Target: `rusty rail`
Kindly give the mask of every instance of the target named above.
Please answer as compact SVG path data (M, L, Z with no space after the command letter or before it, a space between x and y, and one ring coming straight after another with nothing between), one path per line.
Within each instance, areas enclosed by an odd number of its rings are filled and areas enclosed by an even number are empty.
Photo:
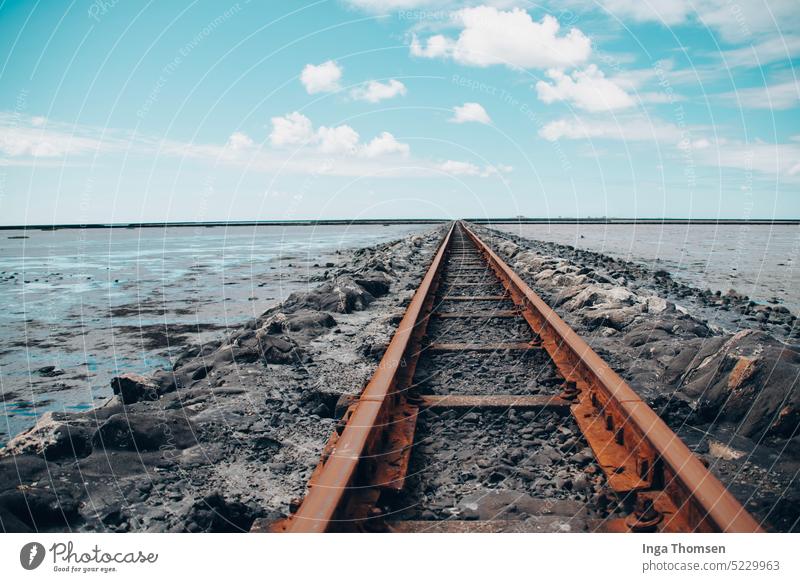
M617 524L621 530L637 525L637 519L647 521L647 515L662 514L664 523L658 527L671 531L760 532L760 526L723 485L688 448L680 439L609 365L568 325L485 243L468 227L463 228L484 256L516 304L522 307L525 319L542 339L542 343L564 378L573 382L578 392L572 395L575 401L572 412L606 474L613 489L621 493L636 491L638 506L626 524Z
M506 397L511 406L530 407L552 406L569 407L605 475L610 488L627 501L631 511L627 518L609 519L600 524L601 531L664 531L759 532L759 525L689 449L639 397L487 244L462 223L454 223L445 235L375 373L360 396L345 400L346 412L325 447L320 461L309 482L307 495L288 518L259 530L290 532L365 531L376 525L381 529L378 501L384 493L403 490L418 413L421 406L459 405L493 407L507 404L503 398L471 397L425 397L409 393L444 263L456 228L463 228L541 342L527 349L545 349L565 381L566 390L559 397L541 398ZM465 344L456 346L460 349L473 347Z
M351 405L341 422L345 424L341 434L334 433L328 443L321 462L310 481L309 491L297 511L274 530L301 533L317 533L329 531L346 510L348 516L341 525L346 526L360 517L368 517L369 510L378 495L369 484L392 485L391 475L378 475L381 463L386 464L386 443L391 440L390 433L402 427L402 418L411 418L415 423L417 406L409 402L402 388L397 390L400 383L413 377L415 362L411 361L411 351L419 352L415 345L423 335L438 281L437 276L443 262L455 226L455 222L445 235L423 280L413 297L375 373L357 401ZM406 434L406 443L396 443L390 446L389 454L408 456L413 435L413 426L410 440ZM403 483L394 483L395 488Z

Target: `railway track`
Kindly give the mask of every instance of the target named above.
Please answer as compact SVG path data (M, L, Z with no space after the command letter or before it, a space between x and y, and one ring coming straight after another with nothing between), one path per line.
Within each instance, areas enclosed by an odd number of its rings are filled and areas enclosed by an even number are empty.
M256 522L253 531L296 532L369 531L420 532L557 531L652 532L758 532L761 528L725 488L625 382L467 226L458 221L450 227L371 380L359 396L340 400L342 415L311 478L305 498L292 506L289 517L272 524Z

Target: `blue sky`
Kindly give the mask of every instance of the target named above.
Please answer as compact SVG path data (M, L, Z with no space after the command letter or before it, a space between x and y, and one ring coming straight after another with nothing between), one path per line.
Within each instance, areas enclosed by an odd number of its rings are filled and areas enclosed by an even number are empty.
M578 216L766 218L800 218L800 86L794 67L800 54L800 13L796 0L614 0L549 2L414 0L326 0L315 2L200 1L188 3L98 0L57 3L8 1L0 3L0 223L11 224L149 221L419 217Z

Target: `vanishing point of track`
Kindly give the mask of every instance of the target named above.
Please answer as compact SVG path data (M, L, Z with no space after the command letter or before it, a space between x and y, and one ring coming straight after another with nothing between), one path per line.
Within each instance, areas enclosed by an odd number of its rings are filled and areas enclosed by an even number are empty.
M566 522L569 531L760 532L759 524L643 400L463 222L451 225L370 382L358 396L341 400L342 415L311 478L305 498L294 505L290 516L274 524L255 524L254 531L318 532L355 531L377 532L563 531ZM425 457L436 450L437 440L448 439L444 447L484 446L488 451L481 460L490 486L471 485L475 504L503 490L504 482L517 483L515 464L539 452L537 448L556 431L571 434L567 426L575 427L578 438L559 437L560 448L547 447L564 455L553 462L567 464L575 449L589 445L597 475L616 502L609 511L592 506L581 512L551 489L538 490L533 486L523 495L525 512L521 515L499 509L496 515L436 512L431 497L442 462L426 463ZM490 389L470 390L470 374L452 374L465 361L499 372ZM506 458L492 454L492 438L518 442L516 457ZM465 470L461 480L476 483L476 476Z

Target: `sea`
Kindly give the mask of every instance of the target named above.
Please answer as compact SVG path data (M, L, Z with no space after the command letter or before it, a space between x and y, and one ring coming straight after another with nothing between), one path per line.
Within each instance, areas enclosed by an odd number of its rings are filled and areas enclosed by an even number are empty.
M384 225L298 226L242 226L28 230L0 230L0 445L35 422L44 412L86 410L111 396L110 378L125 372L147 373L159 367L169 367L173 358L189 344L216 338L284 300L291 292L320 284L313 281L342 260L342 253L433 228L429 225L389 224Z

